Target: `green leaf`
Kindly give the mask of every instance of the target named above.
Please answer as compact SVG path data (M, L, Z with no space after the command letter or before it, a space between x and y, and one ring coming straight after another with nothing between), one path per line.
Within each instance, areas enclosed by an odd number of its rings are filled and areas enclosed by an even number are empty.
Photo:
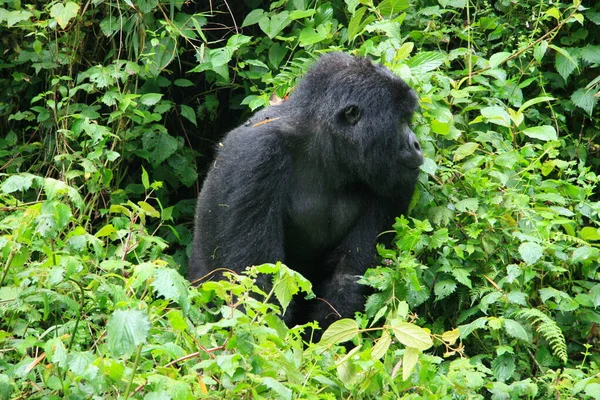
M446 57L443 53L428 51L430 52L421 52L407 60L406 64L411 68L413 75L417 75L434 70L444 63Z
M147 172L143 166L142 167L142 177L141 177L143 185L146 190L150 188L149 177Z
M136 0L136 3L139 9L142 14L147 14L152 12L158 5L159 1L157 0Z
M490 68L495 68L499 65L510 56L511 56L512 53L508 52L501 52L492 55L489 60Z
M417 348L407 347L405 350L403 357L403 364L402 366L403 370L402 375L402 379L406 381L409 378L417 363L419 358L420 352Z
M506 353L496 357L492 360L492 370L496 378L500 381L504 381L509 380L512 376L514 372L516 367L514 359L514 355Z
M0 16L0 20L5 19L9 28L20 22L24 21L29 19L33 14L27 11L21 10L17 11L11 11L5 14L4 18Z
M176 79L174 82L175 85L179 87L190 87L194 86L194 83L191 81L187 79L179 78L181 79Z
M398 341L408 348L411 347L423 351L433 346L433 342L429 333L422 328L414 324L397 320L391 322L389 328L393 329L394 334Z
M284 11L277 14L272 15L270 18L265 15L258 22L260 28L271 40L280 33L285 27L291 23L291 21L289 18L289 11Z
M436 282L434 289L434 293L438 300L442 299L448 296L453 293L456 289L457 285L455 281L450 279L446 279Z
M513 337L521 340L527 343L531 340L525 329L518 321L512 319L508 319L504 318L504 326L507 334Z
M534 47L534 58L539 62L541 61L547 50L548 46L548 42L545 40L543 40Z
M579 237L587 241L596 241L600 240L600 234L598 229L597 228L589 227L583 227L579 233Z
M318 344L319 346L326 347L353 339L359 333L359 328L355 320L346 318L337 321L330 325L328 329L324 332L322 337Z
M287 48L280 43L276 43L272 45L271 44L268 55L269 57L269 61L275 68L279 67L285 56L287 52Z
M557 133L554 127L549 125L545 125L543 126L539 126L525 129L521 132L526 136L544 141L557 140Z
M474 153L479 146L479 143L469 142L458 147L456 151L454 152L453 161L456 162L461 160L470 155Z
M260 9L254 9L246 16L242 24L241 28L252 25L257 23L263 18L264 10Z
M576 59L566 50L562 48L552 45L548 46L556 51L555 66L557 71L563 78L566 81L571 74L578 66Z
M581 50L581 57L588 62L594 64L600 64L600 46L588 45Z
M153 105L159 102L161 99L163 95L158 93L150 93L142 95L139 99L139 101L143 104L149 106Z
M50 16L56 19L57 23L64 29L68 26L69 21L77 16L80 7L77 3L71 2L67 2L66 4L56 3L50 10Z
M377 340L374 346L372 347L371 352L372 357L376 359L381 359L385 354L389 348L391 344L392 340L391 336L388 330L383 330L381 337Z
M148 131L143 135L142 140L143 148L148 151L147 159L154 165L158 165L171 156L178 149L178 139L165 132Z
M34 175L26 173L21 174L9 176L0 186L1 192L7 194L12 193L16 191L24 191L28 190L31 186L34 179Z
M314 9L309 9L305 10L297 10L291 11L289 15L289 19L293 21L294 20L301 19L313 16L316 12L316 10Z
M319 25L316 31L313 27L308 26L302 29L299 36L299 40L302 46L306 46L314 44L322 41L326 39L329 33L324 25Z
M189 309L190 304L188 294L188 286L187 282L178 271L172 268L164 267L160 267L156 269L155 278L151 285L154 289L157 295L161 296L169 300L176 302L181 305L183 311L186 313Z
M482 116L486 118L490 122L499 125L507 127L511 127L511 120L510 116L507 111L503 108L498 106L493 106L487 107L481 109Z
M472 211L472 212L476 212L478 208L479 204L479 202L477 198L469 198L460 201L455 204L456 209L461 212Z
M581 88L574 92L571 96L571 101L578 107L582 109L591 116L594 108L598 99L595 95L594 90Z
M362 30L367 23L372 21L375 18L372 16L368 17L363 22L363 18L367 10L367 7L360 7L354 14L350 20L348 26L348 30L347 32L349 40L353 40Z
M102 32L105 36L109 37L111 36L121 28L121 25L118 20L114 15L112 15L105 17L100 23L100 28Z
M527 101L520 107L518 111L522 113L523 112L528 108L532 106L533 105L544 102L548 102L556 99L554 97L546 96L541 96L533 99L531 99Z
M181 105L180 106L180 111L182 116L188 120L195 126L197 126L197 123L196 114L193 108L187 105L183 104Z
M292 390L287 387L275 379L270 377L262 377L261 379L263 384L276 393L278 399L291 400L293 394Z
M518 250L521 257L526 264L530 265L536 262L542 257L543 253L543 248L539 244L531 242L525 242L520 245Z
M107 343L109 351L117 357L130 355L135 351L136 347L146 342L150 327L150 323L147 315L144 311L138 310L116 310L109 319L107 326Z

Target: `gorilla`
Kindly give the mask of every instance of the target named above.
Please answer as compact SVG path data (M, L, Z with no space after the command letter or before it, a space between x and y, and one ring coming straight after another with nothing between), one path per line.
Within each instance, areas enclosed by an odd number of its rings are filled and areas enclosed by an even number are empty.
M229 132L218 148L216 159L207 175L198 199L188 279L195 280L218 268L226 268L239 272L248 266L280 261L307 277L312 283L315 294L327 301L297 302L289 307L284 318L288 324L316 320L324 328L340 317L351 317L363 308L367 289L356 282L376 261L376 242L379 233L393 224L395 217L406 212L416 184L423 157L418 139L409 126L418 102L416 94L405 82L385 68L366 59L342 53L329 53L320 57L304 76L288 99L279 104L260 111L245 124Z

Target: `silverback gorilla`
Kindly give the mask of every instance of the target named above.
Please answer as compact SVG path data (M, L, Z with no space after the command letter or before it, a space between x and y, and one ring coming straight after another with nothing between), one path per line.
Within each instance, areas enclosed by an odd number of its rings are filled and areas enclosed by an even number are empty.
M227 134L203 185L196 210L195 233L188 277L192 280L202 277L214 269L224 267L238 272L251 265L280 261L304 275L312 282L315 294L328 301L298 302L290 306L283 318L289 323L317 320L323 328L339 317L333 309L343 317L352 317L355 311L363 310L366 289L356 281L375 261L377 235L394 222L395 217L406 212L416 184L423 158L419 142L410 128L410 121L417 105L417 97L407 84L384 67L368 60L341 53L330 53L322 56L308 71L288 100L259 112L246 123Z

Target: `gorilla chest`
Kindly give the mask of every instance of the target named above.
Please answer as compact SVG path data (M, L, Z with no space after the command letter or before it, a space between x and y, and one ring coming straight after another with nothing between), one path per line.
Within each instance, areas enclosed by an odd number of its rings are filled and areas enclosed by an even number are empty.
M308 185L301 187L296 187L290 192L289 207L286 222L286 241L288 245L296 246L306 251L315 251L324 250L338 244L350 231L359 217L364 206L364 202L360 193L332 189L320 185L313 187Z

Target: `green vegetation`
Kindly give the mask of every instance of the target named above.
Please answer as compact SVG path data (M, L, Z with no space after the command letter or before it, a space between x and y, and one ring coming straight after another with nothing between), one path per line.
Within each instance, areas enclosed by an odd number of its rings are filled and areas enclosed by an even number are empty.
M173 0L60 0L51 2L0 0L0 399L351 399L454 399L583 398L600 399L599 334L600 279L599 116L596 105L600 87L600 3L594 0L398 0L185 2ZM362 281L377 290L367 301L365 313L333 324L319 344L304 345L302 332L311 333L313 325L289 328L276 316L294 294L309 295L310 283L284 266L275 263L252 267L247 274L193 288L184 278L197 187L221 135L275 96L284 98L318 54L334 49L367 56L389 67L419 92L421 109L414 123L426 157L410 217L399 217L388 235L396 235L395 247L379 249L381 266L368 272ZM274 276L273 292L264 293L252 283L258 273ZM257 301L262 296L277 299L274 303Z

